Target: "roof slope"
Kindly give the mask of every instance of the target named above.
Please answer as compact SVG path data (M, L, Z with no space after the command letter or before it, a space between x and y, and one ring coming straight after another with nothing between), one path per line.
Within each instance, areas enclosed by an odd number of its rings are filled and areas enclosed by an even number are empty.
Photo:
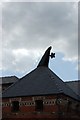
M0 77L0 81L2 81L1 84L5 84L12 83L16 82L19 78L18 78L15 76L7 76L5 77Z
M72 97L76 99L78 99L78 97L64 82L54 73L48 68L46 67L39 67L37 68L27 75L22 78L17 82L15 83L10 87L8 88L10 89L5 90L3 94L3 97L12 97L25 96L38 95L42 95L57 94L62 93Z
M69 85L70 88L75 92L76 92L76 95L77 93L80 97L80 80L76 81L70 81L64 82L68 85Z
M6 90L4 91L2 95L4 99L6 97L11 97L26 96L41 95L49 95L58 94L62 93L71 97L75 99L80 100L80 98L72 91L73 90L69 88L57 75L48 68L48 61L49 63L48 59L45 58L50 56L50 48L48 48L46 52L44 53L48 55L45 55L43 56L44 60L41 60L37 68L35 69L31 72L25 76L23 77L11 86ZM45 63L46 61L46 65L45 67Z

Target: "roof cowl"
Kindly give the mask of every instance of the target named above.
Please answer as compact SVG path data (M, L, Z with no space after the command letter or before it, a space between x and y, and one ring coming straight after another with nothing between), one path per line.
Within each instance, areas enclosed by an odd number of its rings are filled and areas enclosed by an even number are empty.
M48 67L49 61L49 57L51 56L51 58L55 57L55 53L51 53L51 54L50 56L51 47L52 49L51 45L45 52L43 56L42 57L42 58L39 63L37 67L44 66L44 67Z

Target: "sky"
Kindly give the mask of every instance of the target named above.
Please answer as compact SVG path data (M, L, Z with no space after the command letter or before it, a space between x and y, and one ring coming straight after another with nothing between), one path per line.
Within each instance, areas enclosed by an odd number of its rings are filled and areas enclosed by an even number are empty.
M26 1L22 2L16 1L18 2L12 2L8 0L0 4L1 7L2 5L2 9L0 9L0 13L2 13L0 20L0 25L3 29L0 28L1 33L2 31L2 35L1 37L2 39L0 47L1 48L0 53L0 60L3 62L0 62L0 76L12 76L14 75L20 78L31 71L36 68L40 60L46 49L50 46L52 46L52 48L51 52L55 52L56 56L55 59L50 59L49 64L49 68L58 75L61 79L65 81L74 80L78 80L78 70L79 72L78 65L78 36L78 3L74 1L75 2L24 2Z

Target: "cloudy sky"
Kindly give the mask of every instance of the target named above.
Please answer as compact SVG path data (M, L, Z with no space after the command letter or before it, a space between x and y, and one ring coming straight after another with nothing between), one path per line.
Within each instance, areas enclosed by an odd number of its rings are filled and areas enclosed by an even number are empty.
M78 3L74 2L4 2L2 5L2 51L0 51L0 56L2 53L2 64L0 64L0 76L4 76L15 75L18 77L21 77L28 73L35 68L36 68L40 60L46 49L50 46L52 46L52 52L56 52L56 58L54 59L50 59L49 68L53 71L61 78L64 80L77 80L78 78Z

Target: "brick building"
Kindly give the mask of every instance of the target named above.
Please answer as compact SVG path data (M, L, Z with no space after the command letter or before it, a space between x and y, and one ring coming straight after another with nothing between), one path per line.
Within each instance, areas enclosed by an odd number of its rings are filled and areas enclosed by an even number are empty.
M55 120L61 119L61 120L65 118L66 119L74 118L76 119L80 119L79 113L80 111L80 97L64 82L53 72L49 69L48 65L50 56L52 57L56 56L52 52L51 56L50 53L51 47L49 47L44 54L36 69L35 69L28 74L23 77L13 84L13 85L3 92L2 97L2 119L5 120L11 119L13 118L15 120L19 118L20 119L25 120L23 119L29 120L33 120L38 119L36 120L43 119L48 119L46 120L53 119L51 120L57 119Z

